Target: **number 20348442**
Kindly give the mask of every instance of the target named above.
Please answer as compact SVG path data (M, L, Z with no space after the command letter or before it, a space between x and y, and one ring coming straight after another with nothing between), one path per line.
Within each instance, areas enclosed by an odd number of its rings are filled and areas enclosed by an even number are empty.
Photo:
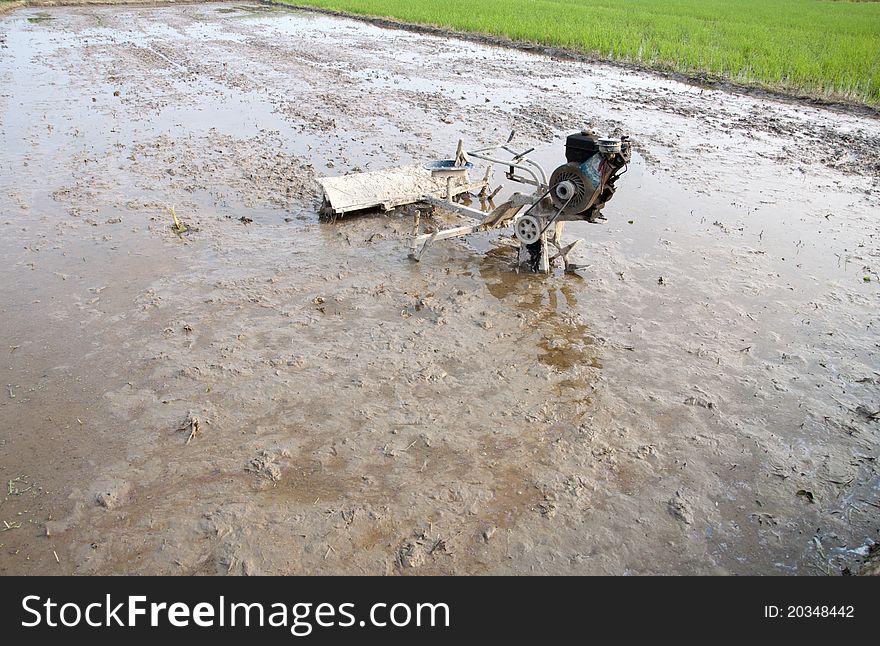
M855 608L851 605L785 605L781 606L773 605L766 605L764 608L764 618L818 618L822 619L841 618L855 618Z

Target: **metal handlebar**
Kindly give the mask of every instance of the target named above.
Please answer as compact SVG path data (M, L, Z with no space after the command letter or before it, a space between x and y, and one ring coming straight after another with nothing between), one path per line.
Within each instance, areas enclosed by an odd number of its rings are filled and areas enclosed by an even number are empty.
M508 178L522 183L531 184L541 189L547 188L548 183L545 171L541 165L525 157L536 149L532 147L522 152L515 151L508 145L512 138L513 132L506 143L493 145L467 152L469 156L496 164L509 167ZM511 155L511 159L503 159L487 154L498 150L503 150ZM532 180L522 177L518 177L513 174L513 169L518 169L531 176Z

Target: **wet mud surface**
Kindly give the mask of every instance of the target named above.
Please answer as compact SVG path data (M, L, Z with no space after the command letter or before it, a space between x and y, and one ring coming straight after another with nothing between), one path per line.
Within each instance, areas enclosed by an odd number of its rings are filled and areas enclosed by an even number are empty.
M870 117L707 89L612 66L569 61L265 6L202 4L167 7L24 8L0 17L0 369L4 374L0 413L0 573L225 573L854 574L880 536L880 480L877 466L880 399L880 122ZM400 212L318 223L315 177L450 156L461 137L472 147L505 138L510 130L551 169L563 160L563 135L584 127L632 134L638 153L600 225L568 225L567 239L582 238L580 276L516 274L505 235L437 243L417 265L405 259L411 220ZM188 231L172 232L172 207Z

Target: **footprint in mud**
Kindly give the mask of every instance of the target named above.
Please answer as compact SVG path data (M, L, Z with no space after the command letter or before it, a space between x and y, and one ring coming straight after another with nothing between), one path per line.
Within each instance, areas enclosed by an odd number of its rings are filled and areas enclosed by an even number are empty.
M262 449L249 461L245 467L245 471L253 473L261 478L273 483L279 482L282 477L282 467L278 460L280 455L270 450Z
M114 479L100 483L95 498L96 502L101 506L109 510L117 509L126 503L130 499L131 493L131 484L124 480L118 479Z
M325 315L332 316L341 316L347 313L349 308L342 300L334 296L329 297L317 296L311 300L318 312Z

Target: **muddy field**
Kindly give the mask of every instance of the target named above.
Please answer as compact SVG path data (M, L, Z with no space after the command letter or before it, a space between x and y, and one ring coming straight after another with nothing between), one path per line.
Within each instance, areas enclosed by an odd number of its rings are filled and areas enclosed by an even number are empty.
M19 9L0 18L0 367L4 373L0 417L0 573L229 573L854 574L880 536L880 420L880 120L858 114L726 93L616 67L576 62L264 6L201 4L170 7ZM606 211L607 225L569 224L566 236L583 238L580 276L517 274L504 236L438 243L416 264L406 259L410 221L402 212L318 223L316 176L450 156L459 137L474 146L504 138L511 129L552 168L563 159L563 135L583 127L631 133L639 153ZM172 206L189 231L172 232Z

